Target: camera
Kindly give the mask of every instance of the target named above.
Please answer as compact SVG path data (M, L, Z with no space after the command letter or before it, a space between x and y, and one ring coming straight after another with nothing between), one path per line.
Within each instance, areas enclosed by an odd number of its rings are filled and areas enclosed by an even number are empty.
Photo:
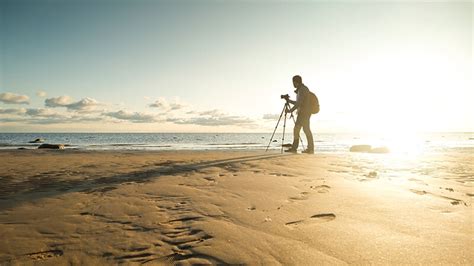
M284 99L288 101L289 99L289 95L287 94L283 95L281 95L281 99Z

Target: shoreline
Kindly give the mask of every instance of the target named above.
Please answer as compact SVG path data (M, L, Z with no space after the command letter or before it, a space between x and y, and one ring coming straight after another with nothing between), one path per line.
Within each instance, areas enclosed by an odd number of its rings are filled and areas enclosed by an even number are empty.
M158 133L137 134L133 133L50 133L38 134L34 133L12 134L0 133L0 150L14 150L20 148L35 149L42 143L55 144L64 144L66 149L95 150L138 150L152 151L159 150L179 150L183 151L194 150L221 150L234 149L244 151L265 149L269 142L271 134L267 133L203 133L199 134L191 133L172 134ZM387 147L392 153L433 152L450 152L454 149L474 149L473 133L442 133L418 134L398 137L394 135L350 133L321 133L315 132L315 145L317 152L323 153L332 152L348 152L352 146L361 145L370 145L374 148L379 148ZM277 132L274 138L277 142L271 142L270 149L278 150L281 143L281 133ZM291 134L289 133L287 143L291 142ZM37 139L40 143L28 143Z

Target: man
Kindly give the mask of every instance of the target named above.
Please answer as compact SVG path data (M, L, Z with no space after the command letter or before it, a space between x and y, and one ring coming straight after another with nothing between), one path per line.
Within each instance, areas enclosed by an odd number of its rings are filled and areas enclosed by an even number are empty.
M296 96L296 101L288 100L288 102L294 105L290 110L286 110L286 112L292 112L297 110L297 118L295 124L293 133L294 137L293 143L291 148L285 151L288 152L296 153L300 141L299 136L302 127L308 142L308 148L302 153L314 154L314 147L313 136L310 127L310 123L311 113L308 100L309 94L309 89L303 84L301 76L297 75L292 78L293 86L297 89L295 90Z

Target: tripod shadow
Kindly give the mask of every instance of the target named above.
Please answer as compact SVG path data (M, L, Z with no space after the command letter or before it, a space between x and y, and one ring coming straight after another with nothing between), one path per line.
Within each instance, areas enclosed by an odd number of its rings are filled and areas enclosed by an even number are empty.
M177 176L212 167L225 167L232 166L232 164L253 161L265 160L285 156L284 154L262 154L260 155L242 156L217 160L212 160L195 163L181 164L174 162L166 162L158 164L158 166L151 169L137 171L121 174L114 174L102 177L89 179L65 179L61 177L52 179L48 173L41 173L31 176L25 177L24 181L18 182L12 178L3 178L3 184L0 188L0 211L5 209L12 208L19 204L26 202L33 202L43 198L53 197L73 192L91 193L98 192L104 192L115 189L120 185L131 182L140 183L144 183L164 175L172 175Z

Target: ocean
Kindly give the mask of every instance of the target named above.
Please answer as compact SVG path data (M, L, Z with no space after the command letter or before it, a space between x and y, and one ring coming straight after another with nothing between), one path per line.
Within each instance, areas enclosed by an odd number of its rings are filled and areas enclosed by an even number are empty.
M65 144L67 149L96 150L211 150L234 149L265 149L270 141L271 133L0 133L0 149L16 149L21 148L34 149L41 144L29 142L39 138L44 139L44 143L57 144ZM347 152L352 145L367 144L374 146L387 146L391 151L406 152L442 152L455 149L470 151L474 148L474 131L457 133L433 133L419 134L415 136L397 135L386 136L382 134L377 135L340 133L314 133L315 146L316 152ZM270 145L270 149L280 149L282 134L276 133ZM285 143L292 143L292 133L285 134Z

